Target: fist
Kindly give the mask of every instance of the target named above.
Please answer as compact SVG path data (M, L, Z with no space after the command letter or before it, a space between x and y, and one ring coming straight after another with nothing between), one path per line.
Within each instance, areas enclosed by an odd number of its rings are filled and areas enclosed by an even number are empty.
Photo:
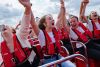
M85 3L89 3L89 0L84 0L81 2Z
M65 3L64 2L64 0L60 0L61 4Z
M25 7L31 7L31 5L30 0L19 0L20 3Z

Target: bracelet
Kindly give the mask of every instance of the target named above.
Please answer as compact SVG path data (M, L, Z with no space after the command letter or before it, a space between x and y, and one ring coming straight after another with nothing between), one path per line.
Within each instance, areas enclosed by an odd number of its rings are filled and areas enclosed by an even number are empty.
M32 2L31 5L32 7Z

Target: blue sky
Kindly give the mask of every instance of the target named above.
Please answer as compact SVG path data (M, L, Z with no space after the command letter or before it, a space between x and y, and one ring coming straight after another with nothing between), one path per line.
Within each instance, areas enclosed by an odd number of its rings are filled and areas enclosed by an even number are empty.
M17 24L18 24L18 23L21 19L24 11L23 6L20 5L18 1L19 0L2 0L4 1L0 0L0 24L5 24L9 25L14 26ZM32 9L34 13L35 16L39 16L40 17L46 14L52 14L56 20L56 17L59 12L59 0L31 0L32 5L33 3ZM79 16L78 15L79 11L80 3L82 0L65 0L66 10L67 12L71 14ZM87 15L91 12L89 11L96 10L99 14L100 12L100 0L90 0L90 2L88 6L86 11L86 15Z

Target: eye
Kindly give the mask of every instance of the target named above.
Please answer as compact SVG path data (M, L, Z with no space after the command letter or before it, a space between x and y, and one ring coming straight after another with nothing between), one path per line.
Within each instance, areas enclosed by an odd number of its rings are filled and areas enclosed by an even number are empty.
M49 20L52 20L51 16L50 18L49 16Z

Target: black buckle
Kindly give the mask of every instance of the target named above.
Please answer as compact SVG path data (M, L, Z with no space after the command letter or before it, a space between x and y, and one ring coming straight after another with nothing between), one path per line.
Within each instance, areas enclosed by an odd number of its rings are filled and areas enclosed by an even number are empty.
M16 63L16 60L13 58L10 60L15 63Z

